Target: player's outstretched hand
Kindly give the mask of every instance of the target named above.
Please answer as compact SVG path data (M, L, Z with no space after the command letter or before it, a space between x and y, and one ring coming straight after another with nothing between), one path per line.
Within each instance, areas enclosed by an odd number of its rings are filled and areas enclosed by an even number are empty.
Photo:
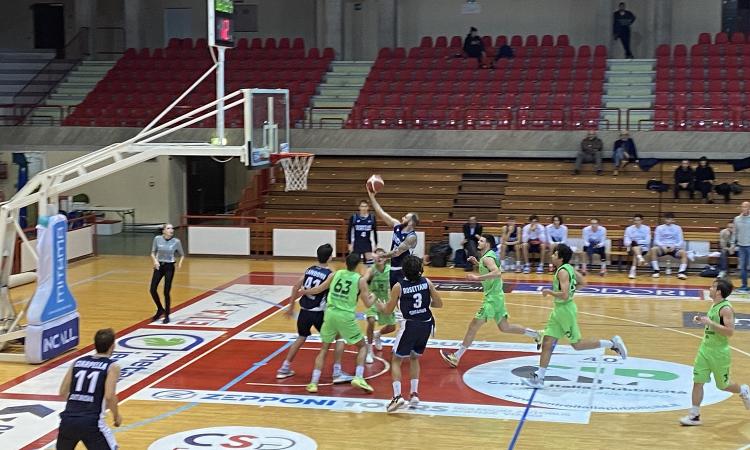
M119 413L114 416L114 426L116 427L120 427L123 421L122 417Z
M553 291L550 289L543 289L541 292L543 296L544 297L551 296L553 295Z
M466 261L473 265L477 265L478 263L478 261L476 257L474 256L469 256Z
M294 315L294 309L290 304L285 310L285 314L288 318L292 318Z
M470 281L479 281L479 276L475 274L471 273L469 274L467 274L467 279Z

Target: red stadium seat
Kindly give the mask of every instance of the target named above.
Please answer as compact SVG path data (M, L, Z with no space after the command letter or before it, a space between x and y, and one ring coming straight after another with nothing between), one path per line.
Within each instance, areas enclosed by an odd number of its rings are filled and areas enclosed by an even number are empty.
M447 37L445 36L438 36L435 41L435 47L438 48L446 48L448 45Z
M725 44L729 42L729 37L727 33L725 32L718 32L715 37L714 43L717 44Z
M515 48L518 47L522 47L523 45L523 40L522 36L518 35L513 35L510 42L510 46Z
M494 46L495 48L499 48L503 46L508 44L508 40L507 36L504 35L500 35L496 37Z
M284 37L279 40L278 47L280 49L289 49L291 46L290 40L288 37Z
M657 47L656 52L656 57L659 58L669 58L671 49L670 48L669 44L662 44Z
M527 35L526 40L526 44L524 44L528 47L535 47L539 45L538 39L537 35L531 34L533 35Z
M698 44L711 44L711 37L710 33L700 33L698 39Z
M452 36L450 42L449 47L452 48L462 48L463 46L463 42L461 37L459 36Z
M743 44L746 42L746 38L744 33L740 32L733 32L731 36L731 43L738 44Z
M432 37L429 36L425 36L421 38L419 46L423 48L432 48L433 44Z
M541 42L541 46L546 47L550 47L554 45L554 39L552 35L547 34L542 36Z
M557 46L560 47L564 46L568 46L570 45L569 36L566 34L562 34L564 35L559 35L557 38Z
M581 59L590 59L591 57L591 47L587 45L583 45L579 47L578 52L578 58Z

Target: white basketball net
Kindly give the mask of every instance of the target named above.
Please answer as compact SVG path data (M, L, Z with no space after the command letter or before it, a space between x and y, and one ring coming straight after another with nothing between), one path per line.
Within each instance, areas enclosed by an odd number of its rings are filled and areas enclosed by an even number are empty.
M291 156L278 160L283 169L285 174L285 192L307 190L307 180L309 171L314 159L314 155L304 155L300 156Z

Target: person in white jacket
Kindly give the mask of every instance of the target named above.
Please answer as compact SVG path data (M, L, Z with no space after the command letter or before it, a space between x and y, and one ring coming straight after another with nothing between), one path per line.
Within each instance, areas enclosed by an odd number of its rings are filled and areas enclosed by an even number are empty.
M600 225L597 217L590 220L591 225L584 228L582 232L583 242L583 250L587 257L587 263L593 266L593 255L597 253L600 257L600 275L603 276L606 274L606 238L606 228ZM583 264L583 273L587 274L587 264Z
M567 244L568 234L568 229L564 222L563 217L557 214L552 216L551 223L546 226L546 231L547 241L546 246L548 255L552 255L559 244ZM554 267L551 262L549 264L549 271L553 273Z
M530 262L529 255L532 253L539 253L539 264L537 268L537 273L543 273L543 265L545 253L545 245L547 241L545 227L539 223L538 215L531 215L529 218L529 223L522 228L522 251L524 259L524 266L523 273L530 274Z
M688 264L688 257L685 246L682 228L675 223L674 213L668 212L664 214L664 224L657 226L654 233L653 246L651 249L651 262L653 270L652 278L660 278L660 271L658 258L662 256L670 256L680 259L680 264L677 276L680 279L687 279L686 271Z
M636 274L637 266L645 264L644 255L648 254L651 242L651 231L649 226L643 224L643 214L635 214L632 219L633 223L625 229L623 242L629 253L633 258L632 263L628 277L635 280Z

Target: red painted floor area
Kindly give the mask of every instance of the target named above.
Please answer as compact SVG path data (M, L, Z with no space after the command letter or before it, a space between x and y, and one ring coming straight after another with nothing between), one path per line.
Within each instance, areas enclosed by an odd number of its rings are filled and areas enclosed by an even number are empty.
M280 348L285 342L238 340L228 342L153 387L167 389L218 390ZM449 368L442 360L437 349L428 348L421 360L420 397L428 401L491 405L518 406L518 403L509 402L484 395L467 387L462 380L464 370L487 362L512 357L527 356L533 353L489 351L469 351L463 357L459 369ZM295 376L282 380L275 380L276 371L286 356L286 352L281 353L265 364L260 366L229 389L230 391L293 394L306 394L305 387L309 380L319 343L307 343L299 352L292 366ZM375 389L373 397L387 400L392 394L390 371L384 372L385 365L377 359L373 364L367 365L365 376L370 377L368 381ZM342 397L366 395L349 385L331 385L331 366L333 362L332 350L327 359L319 390L319 395ZM353 347L348 347L343 361L344 371L353 373L355 364ZM409 362L405 361L402 366L402 386L408 386ZM390 347L376 354L386 360L390 359Z

